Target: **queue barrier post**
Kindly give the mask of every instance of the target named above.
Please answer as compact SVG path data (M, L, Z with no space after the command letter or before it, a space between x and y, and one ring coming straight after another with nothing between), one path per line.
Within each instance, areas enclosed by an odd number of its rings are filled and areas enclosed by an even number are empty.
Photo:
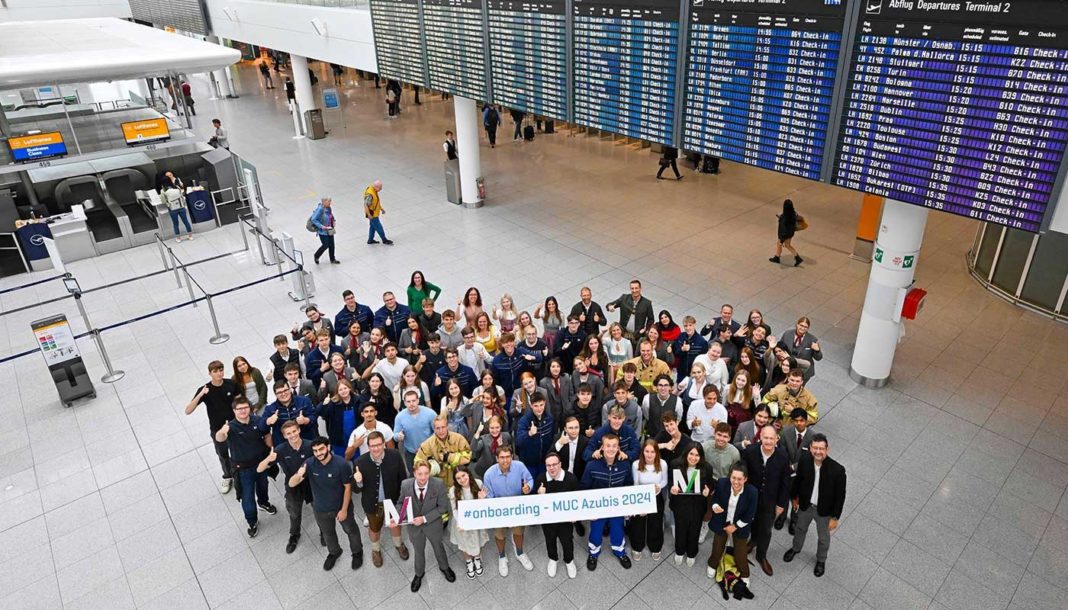
M213 300L211 295L205 295L207 305L212 322L215 335L208 340L211 344L216 345L224 343L229 340L230 336L220 331L216 313L213 304Z
M173 251L168 248L168 252L170 253L171 264L173 269L178 288L181 288L182 284L181 279L179 272L179 266L177 262L176 257Z
M193 303L193 307L196 308L197 306L196 302L196 298L193 287L193 283L189 273L187 269L183 266L182 270L185 276L186 283L188 290L190 299Z
M125 376L125 372L121 370L115 370L113 367L101 337L100 331L93 328L81 300L81 290L76 290L73 295L83 321L86 326L89 333L93 338L106 369L107 373L100 378L103 383L113 383L119 381Z
M243 240L244 247L244 251L249 251L249 246L247 234L248 230L242 218L239 222L241 235Z
M274 247L277 251L276 258L277 259L278 273L281 274L283 273L282 261L285 256L285 253L281 246L278 239L274 238L271 238L271 242ZM285 282L285 277L279 277L280 281Z
M170 269L170 267L164 249L162 239L161 241L160 236L157 232L156 239L157 246L164 266L165 271Z

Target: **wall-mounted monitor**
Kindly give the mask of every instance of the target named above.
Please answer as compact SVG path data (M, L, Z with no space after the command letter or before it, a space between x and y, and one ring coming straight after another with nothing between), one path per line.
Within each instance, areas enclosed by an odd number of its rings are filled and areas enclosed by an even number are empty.
M16 162L30 162L55 157L59 157L67 155L67 149L60 132L49 132L8 138L8 142L13 157Z
M153 118L144 120L122 123L121 126L126 144L132 146L157 142L168 140L170 137L170 132L165 118Z

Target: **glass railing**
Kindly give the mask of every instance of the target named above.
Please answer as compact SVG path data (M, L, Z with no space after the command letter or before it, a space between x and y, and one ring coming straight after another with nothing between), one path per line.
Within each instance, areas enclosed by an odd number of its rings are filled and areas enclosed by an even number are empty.
M358 8L369 9L369 0L260 0L258 1L275 3L326 7L337 8Z

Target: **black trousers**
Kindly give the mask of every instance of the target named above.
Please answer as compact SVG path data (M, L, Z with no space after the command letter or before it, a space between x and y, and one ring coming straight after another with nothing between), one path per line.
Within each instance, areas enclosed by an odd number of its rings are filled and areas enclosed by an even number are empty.
M573 525L569 522L555 523L542 525L548 557L551 561L559 561L556 542L559 540L563 555L563 561L566 563L572 563L574 555Z
M769 547L772 533L772 529L775 518L775 506L774 502L764 502L762 498L758 506L753 526L752 543L756 549L756 558L758 561L766 558L767 551Z
M665 170L669 167L671 167L677 179L681 176L677 166L677 162L675 159L671 159L669 163L665 164L661 164L656 176L658 178L660 178Z
M690 510L685 513L675 512L675 555L683 555L689 558L696 558L698 553L700 529L703 524L700 514L690 514Z
M233 470L227 442L220 443L214 439L214 432L212 432L212 438L217 456L219 460L223 475L222 478L227 479L233 479Z
M329 554L337 556L343 552L339 542L337 531L336 510L327 512L315 512L315 519L324 538ZM362 540L359 526L354 519L354 507L350 506L345 520L341 522L342 529L348 537L351 553L355 555L362 552Z
M496 142L496 136L497 128L495 127L485 129L491 146L494 146Z
M290 536L298 536L301 534L302 514L303 508L305 504L303 494L298 488L292 488L286 485L285 505L289 518L290 527L289 532Z
M317 263L323 253L329 251L329 257L331 261L336 260L335 253L335 235L327 235L319 234L321 245L316 251L314 255L314 259Z
M648 546L650 552L659 553L662 549L664 541L664 507L663 494L657 496L657 512L648 514L644 516L637 515L630 517L627 526L627 534L630 539L633 551L641 552Z

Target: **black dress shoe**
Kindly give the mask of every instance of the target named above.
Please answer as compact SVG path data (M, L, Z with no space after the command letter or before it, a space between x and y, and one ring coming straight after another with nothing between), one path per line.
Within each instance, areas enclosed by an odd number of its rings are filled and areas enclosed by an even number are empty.
M817 561L815 565L814 572L813 572L816 577L821 577L825 572L825 562L821 562Z
M336 259L329 261L333 264L340 264L340 261Z
M327 571L331 570L334 566L337 560L340 556L340 554L335 555L328 555L324 561L323 568L326 572Z
M455 572L449 567L445 567L447 568L441 570L447 582L455 582L456 578Z
M783 560L786 564L787 563L791 562L798 553L791 548L784 553Z
M258 524L251 524L247 530L248 538L255 538L258 533Z
M596 570L598 560L597 556L590 555L587 560L586 567L587 565L587 570L591 572Z
M421 575L417 575L413 577L410 588L411 592L418 592L421 587L423 576Z
M782 513L774 522L774 530L782 530L785 525L787 517L785 513Z
M630 558L625 554L620 556L617 556L619 561L621 565L624 569L630 569L632 566L632 562Z
M376 240L372 239L367 241L367 244L376 244L381 243Z
M392 240L384 239L382 242L383 244L388 245L394 245L394 243Z
M585 536L585 526L580 522L574 523L574 528L577 535L581 537Z
M351 565L351 570L358 570L363 564L363 551L352 554Z
M287 554L290 554L294 552L297 546L299 539L299 535L294 536L290 536L285 549Z

